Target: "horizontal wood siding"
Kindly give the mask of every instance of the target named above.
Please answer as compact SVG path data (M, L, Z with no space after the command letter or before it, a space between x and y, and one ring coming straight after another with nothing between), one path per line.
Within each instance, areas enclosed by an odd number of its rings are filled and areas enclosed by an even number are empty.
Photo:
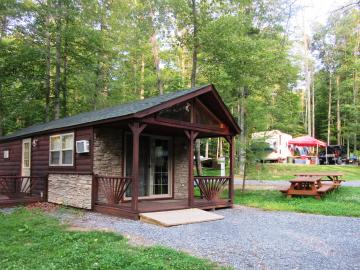
M48 173L49 159L49 136L43 135L41 136L31 138L33 142L36 142L36 146L32 144L31 153L31 176L37 176L46 177ZM38 183L37 187L36 188L38 192L44 191L46 188L45 177L44 180Z
M0 175L20 175L21 173L21 167L22 145L22 140L17 140L15 141L0 143ZM4 159L4 150L9 150L9 159Z
M46 153L47 167L49 173L59 173L64 174L68 173L75 174L73 173L84 174L92 174L92 155L93 133L93 127L86 127L88 128L83 128L75 130L70 130L59 133L55 133L47 135L47 142L48 148ZM65 133L69 133L70 132L74 132L75 136L74 149L74 166L49 166L49 137L53 135ZM76 154L76 140L88 140L90 143L90 153Z
M34 176L45 176L48 174L49 160L49 136L45 135L41 135L43 136L35 137L34 136L33 141L37 141L36 147L32 146L31 169L31 175Z
M93 170L93 161L92 157L93 153L92 154L93 146L93 128L91 127L89 128L78 129L75 136L77 141L80 140L88 140L90 143L90 152L85 154L76 154L75 158L76 164L75 163L76 168L76 172L83 173L89 173L91 174Z

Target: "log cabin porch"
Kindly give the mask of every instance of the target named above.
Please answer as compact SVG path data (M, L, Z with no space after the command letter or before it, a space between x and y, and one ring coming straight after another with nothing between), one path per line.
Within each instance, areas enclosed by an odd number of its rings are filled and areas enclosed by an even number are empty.
M131 199L125 200L121 199L122 193L126 192L126 185L120 184L125 178L104 177L94 176L95 186L94 192L97 193L99 188L104 189L108 197L105 202L99 202L95 196L94 206L94 210L101 213L134 219L138 219L140 213L177 210L183 209L196 208L207 210L214 210L216 209L232 207L232 202L230 189L226 190L227 185L231 186L233 182L230 177L201 177L202 185L194 187L195 194L191 204L189 203L189 199L177 199L173 198L169 199L138 199L137 205L137 209L133 209L133 203ZM114 198L116 191L117 189L119 201ZM129 181L130 179L124 180Z
M211 106L222 112L226 111L219 102L214 102L215 96L207 95L175 104L162 110L151 113L135 121L117 123L118 127L112 126L111 130L122 130L123 146L123 152L121 172L122 176L99 173L95 172L93 188L93 207L95 211L120 216L137 219L140 213L191 208L212 209L231 207L233 203L234 183L234 138L236 134L230 127L229 118L214 113L209 110ZM226 157L229 168L229 176L200 176L194 175L194 164L195 144L197 139L216 138L222 137L229 146L229 150Z
M183 129L188 126L170 127L166 126L171 122L167 121L165 127L160 123L152 122L147 124L143 122L128 123L129 131L122 125L123 149L122 166L121 171L123 176L117 176L93 174L93 209L101 213L134 219L138 219L140 213L197 208L209 210L233 206L234 176L233 170L234 162L234 140L233 136L196 130ZM228 162L230 174L226 176L194 176L194 152L196 138L221 137L229 144ZM161 137L156 131L163 131ZM178 160L180 156L184 157L183 161Z
M20 202L27 200L46 201L135 219L139 218L139 213L146 212L192 208L213 209L232 206L234 187L234 138L241 130L212 84L200 87L176 92L113 107L81 114L29 127L4 137L0 138L0 175L15 174L18 180L12 180L8 177L0 187L0 195L9 195L7 183L13 183L8 187L21 186L16 182L29 179L32 186L36 182L35 177L43 177L42 193L27 192L16 190L16 194L21 196L10 198ZM229 145L227 157L230 173L226 176L194 176L194 152L196 139L223 138Z

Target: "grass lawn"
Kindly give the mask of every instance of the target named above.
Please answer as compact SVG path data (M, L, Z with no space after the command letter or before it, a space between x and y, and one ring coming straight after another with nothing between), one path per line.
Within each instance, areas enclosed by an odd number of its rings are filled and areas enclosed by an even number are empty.
M205 269L220 269L215 264L170 249L158 246L152 247L137 247L129 245L126 239L119 235L112 233L95 231L91 232L81 232L67 231L65 225L61 225L56 219L37 211L31 211L24 209L20 209L10 214L0 214L0 261L1 269L90 269Z
M301 197L287 198L277 190L246 190L243 194L240 190L236 190L234 203L238 204L270 210L290 211L306 213L319 214L337 216L347 216L360 217L360 187L340 187L339 189L325 195L320 201L312 197Z
M286 180L290 179L294 177L294 173L303 172L340 172L344 174L343 179L348 181L355 180L360 180L360 166L348 166L326 165L306 165L284 164L258 164L258 166L254 166L250 167L247 173L247 179L254 180Z

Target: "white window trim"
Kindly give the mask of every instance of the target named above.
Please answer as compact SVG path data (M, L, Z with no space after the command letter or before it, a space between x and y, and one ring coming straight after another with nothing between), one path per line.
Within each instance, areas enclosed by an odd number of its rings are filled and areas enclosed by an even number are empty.
M65 167L74 166L74 141L75 139L74 132L70 132L72 133L67 133L52 135L49 138L49 166L54 167ZM63 151L67 151L65 150L72 150L72 163L70 164L62 164L62 157ZM67 149L63 149L62 146L62 138L69 135L73 136L72 144L72 148ZM55 137L60 137L60 150L51 150L51 139ZM59 164L52 164L51 161L51 152L60 152L59 157Z
M24 139L22 143L22 168L25 169L30 169L31 167L31 139ZM28 156L26 158L25 155L25 144L28 144L29 148ZM28 166L25 165L25 162L28 158Z

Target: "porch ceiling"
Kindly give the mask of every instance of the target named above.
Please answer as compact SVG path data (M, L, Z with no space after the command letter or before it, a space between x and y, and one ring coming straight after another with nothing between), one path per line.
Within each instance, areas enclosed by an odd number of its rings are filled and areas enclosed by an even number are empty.
M164 125L160 123L156 123L158 124L148 124L142 133L142 134L146 134L166 136L171 136L184 137L186 136L184 132L184 130L189 130L189 127L184 126L174 127ZM127 132L131 132L129 125L129 124L133 122L129 120L123 121L125 120L117 122L100 125L98 126L101 127L107 127L115 129L121 129ZM219 137L228 135L229 134L224 134L220 132L219 133L215 132L207 131L199 131L198 138L204 138Z

